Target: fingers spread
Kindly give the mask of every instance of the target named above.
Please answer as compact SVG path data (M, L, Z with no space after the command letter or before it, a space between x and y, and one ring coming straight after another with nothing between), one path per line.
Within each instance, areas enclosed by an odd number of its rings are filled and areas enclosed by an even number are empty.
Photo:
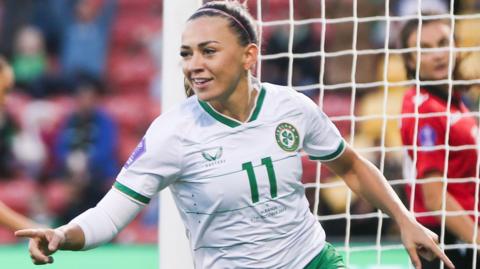
M420 259L415 248L406 248L407 252L410 257L412 263L416 269L421 269L421 264Z

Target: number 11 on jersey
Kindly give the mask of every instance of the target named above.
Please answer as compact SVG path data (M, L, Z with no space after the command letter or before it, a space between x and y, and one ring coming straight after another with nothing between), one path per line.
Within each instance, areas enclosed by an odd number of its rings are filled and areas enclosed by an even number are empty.
M251 192L252 202L255 203L259 201L258 185L254 169L252 162L242 163L242 169L246 171L249 181L250 188ZM271 157L266 157L261 160L262 165L265 165L267 172L270 186L270 190L271 198L277 197L277 186L276 177Z

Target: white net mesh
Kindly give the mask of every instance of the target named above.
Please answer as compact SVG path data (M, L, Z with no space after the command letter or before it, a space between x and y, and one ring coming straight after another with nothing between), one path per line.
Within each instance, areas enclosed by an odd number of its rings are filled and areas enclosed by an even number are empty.
M421 26L422 20L445 19L450 20L452 28L450 48L450 62L458 55L469 57L480 52L480 22L479 5L474 1L369 1L351 0L347 1L249 0L247 4L252 13L256 15L262 40L262 54L257 73L261 80L291 86L311 97L330 117L350 144L371 161L382 171L409 208L413 209L413 200L407 200L404 195L404 189L408 181L402 174L402 153L407 150L413 150L413 167L415 167L418 148L415 141L411 147L402 146L398 123L404 117L414 117L418 124L418 107L413 115L400 115L402 98L406 89L415 86L418 94L420 87L418 70L415 79L407 79L401 60L401 54L437 51L437 49L420 48L420 40L415 48L400 49L396 46L401 26L409 19L419 19ZM344 183L318 164L304 159L304 180L312 210L322 223L327 233L327 240L341 242L338 248L345 253L348 268L363 268L360 261L352 261L367 252L375 252L373 264L383 264L382 259L390 253L403 248L399 240L398 229L386 215L376 210L347 190ZM449 100L451 100L453 87L464 85L474 88L465 99L470 105L471 112L465 115L480 118L478 108L480 61L471 60L471 75L455 80L450 75L447 80L421 81L429 85L449 84ZM447 184L443 186L443 209L438 212L421 213L416 216L442 216L440 240L443 248L474 247L470 244L444 245L445 216L467 214L478 216L478 210L446 213L445 204ZM479 160L475 178L448 179L446 166L442 178L430 179L422 182L438 181L445 182L476 182L476 197L478 197ZM445 146L439 147L446 150L445 165L449 157L449 152L468 149L478 150L478 146L449 146L449 129L447 128ZM408 257L404 256L392 262L400 267L388 268L410 268ZM447 124L450 123L451 113L428 114L428 117L447 115ZM417 15L426 11L425 6L439 15ZM412 184L412 197L414 196L416 184ZM476 249L472 259L476 262ZM458 44L453 44L454 34ZM416 127L414 138L419 133ZM412 171L411 178L415 177Z

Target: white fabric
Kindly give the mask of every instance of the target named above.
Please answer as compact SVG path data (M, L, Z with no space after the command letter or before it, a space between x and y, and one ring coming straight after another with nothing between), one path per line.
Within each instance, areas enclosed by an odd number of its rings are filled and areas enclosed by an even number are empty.
M84 250L90 249L107 242L111 241L127 224L131 222L136 215L140 212L144 205L131 199L122 193L115 189L111 189L105 196L97 205L97 206L86 211L75 218L70 222L79 225L85 236L85 243Z
M194 257L195 268L302 268L320 252L325 242L325 232L315 217L311 214L301 181L302 169L300 150L304 150L314 157L328 156L328 161L342 154L343 140L335 127L311 100L291 89L266 83L262 87L265 94L263 101L257 100L258 113L250 122L242 123L220 116L207 105L202 106L194 95L180 105L156 119L147 132L141 144L117 178L119 189L134 198L144 201L168 185L171 189L176 203L186 227ZM286 150L280 146L278 132L281 126L291 126L295 131L285 143L298 146ZM254 201L253 189L258 191L258 201ZM276 197L272 191L273 184L277 186Z

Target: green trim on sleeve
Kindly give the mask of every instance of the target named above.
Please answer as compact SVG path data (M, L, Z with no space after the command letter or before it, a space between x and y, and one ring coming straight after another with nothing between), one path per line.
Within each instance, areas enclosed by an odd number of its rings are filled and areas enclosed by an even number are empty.
M113 186L117 189L123 193L136 200L142 203L147 204L148 204L150 200L151 199L147 197L138 193L126 186L116 181Z
M310 156L308 157L312 160L327 161L332 160L336 158L344 151L345 147L345 143L343 139L342 139L340 144L335 152L332 153L325 156Z

